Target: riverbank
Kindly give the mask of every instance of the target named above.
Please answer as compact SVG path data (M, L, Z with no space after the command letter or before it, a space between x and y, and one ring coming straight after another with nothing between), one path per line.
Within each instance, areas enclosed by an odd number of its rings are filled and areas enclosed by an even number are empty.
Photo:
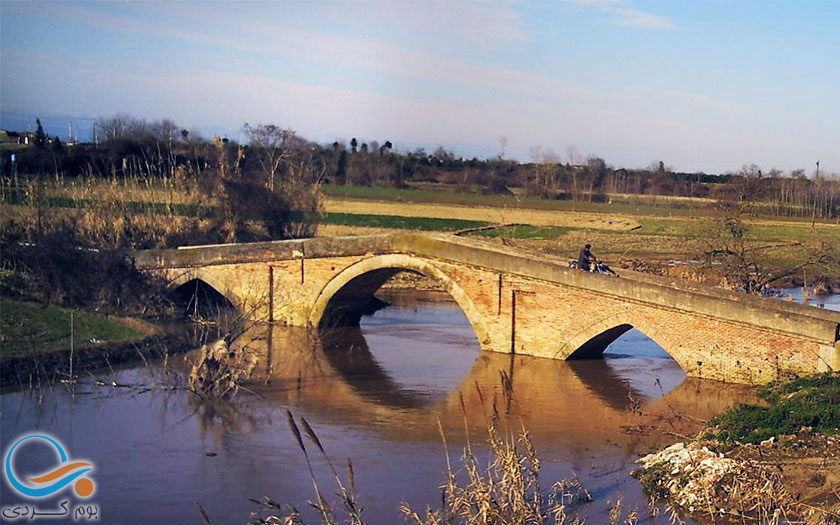
M772 523L795 522L840 524L840 373L834 372L759 388L758 395L767 405L741 405L716 417L690 441L677 443L640 459L641 468L633 473L651 497L669 502L691 515Z
M167 353L177 351L184 345L179 339L164 332L156 326L144 321L64 308L4 297L0 306L2 313L0 317L0 387L15 386L31 386L37 383L48 383L71 378L83 373L97 369L112 367L129 362L163 356Z

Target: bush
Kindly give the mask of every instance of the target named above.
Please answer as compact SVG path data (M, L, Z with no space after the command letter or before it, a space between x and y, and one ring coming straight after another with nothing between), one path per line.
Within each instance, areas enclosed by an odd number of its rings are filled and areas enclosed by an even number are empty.
M0 238L0 259L3 269L11 274L4 277L4 294L26 296L45 303L77 308L91 309L113 314L144 313L160 313L166 306L163 296L164 284L141 273L136 269L125 251L116 249L95 249L81 242L73 229L67 228L40 235L36 235L27 240L21 231L6 231Z

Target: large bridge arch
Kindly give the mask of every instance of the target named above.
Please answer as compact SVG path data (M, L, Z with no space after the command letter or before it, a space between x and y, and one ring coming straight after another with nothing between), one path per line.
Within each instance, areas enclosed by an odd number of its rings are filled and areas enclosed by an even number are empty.
M343 292L358 295L371 295L389 278L397 273L404 271L415 272L434 279L443 284L445 289L458 305L470 323L481 347L485 348L489 343L490 339L482 316L469 296L452 278L429 261L404 254L387 254L365 258L349 266L334 277L323 287L310 310L309 324L314 327L320 326L329 308L335 307L334 303Z

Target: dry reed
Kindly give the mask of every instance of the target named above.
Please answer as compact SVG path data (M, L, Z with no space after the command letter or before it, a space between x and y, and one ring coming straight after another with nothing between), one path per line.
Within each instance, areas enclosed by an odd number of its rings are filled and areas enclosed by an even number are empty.
M469 438L461 459L460 471L454 471L450 462L444 433L439 424L447 461L446 479L442 487L442 506L439 510L425 509L422 516L403 501L398 509L405 519L417 525L470 525L503 523L518 524L532 523L579 524L583 521L569 513L576 505L591 501L591 496L576 478L556 482L545 492L540 485L540 462L530 437L524 429L516 436L499 434L495 417L488 425L489 464L483 466L473 453ZM348 461L348 472L344 481L338 473L315 432L303 417L297 425L293 415L287 410L288 425L305 459L314 488L315 500L308 503L316 510L320 525L335 525L346 521L354 525L364 525L361 508L354 487L352 464ZM328 464L335 481L341 503L341 514L336 513L323 497L303 439L303 434L313 443ZM283 525L303 525L307 523L295 506L265 498L255 501L263 511L252 513L252 524Z

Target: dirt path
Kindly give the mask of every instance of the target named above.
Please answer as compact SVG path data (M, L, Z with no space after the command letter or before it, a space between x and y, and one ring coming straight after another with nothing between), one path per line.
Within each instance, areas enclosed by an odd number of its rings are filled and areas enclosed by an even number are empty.
M630 217L621 215L541 210L520 208L476 207L441 204L426 204L363 200L353 200L325 198L325 211L339 213L362 214L391 215L409 217L421 217L483 221L494 223L519 223L540 226L550 226L625 231L639 227L640 223Z

